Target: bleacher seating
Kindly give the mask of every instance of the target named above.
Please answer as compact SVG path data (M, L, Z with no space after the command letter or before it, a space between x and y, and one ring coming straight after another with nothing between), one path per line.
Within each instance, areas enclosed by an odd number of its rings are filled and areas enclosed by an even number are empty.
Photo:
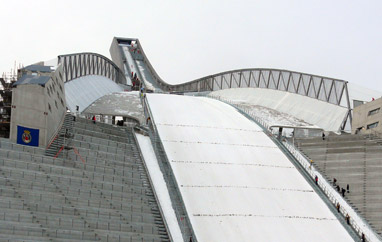
M61 156L57 158L45 155L45 149L28 147L11 143L8 139L0 139L0 241L142 241L169 241L168 235L145 170L131 128L125 128L99 123L94 124L89 120L77 118L73 126L73 134Z
M347 189L349 183L349 193L345 191L345 198L370 224L379 234L382 234L382 180L380 176L382 172L382 148L380 140L370 139L369 137L361 135L348 135L333 135L327 136L324 141L322 138L308 138L295 140L295 143L306 156L313 160L313 164L333 185L333 179L336 178L336 184L341 188Z

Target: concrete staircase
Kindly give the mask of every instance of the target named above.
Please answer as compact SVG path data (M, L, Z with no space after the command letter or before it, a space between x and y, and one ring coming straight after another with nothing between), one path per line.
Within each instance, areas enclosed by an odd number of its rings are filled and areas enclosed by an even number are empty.
M61 128L56 136L53 140L48 146L48 147L45 152L45 155L53 157L62 157L60 150L66 146L66 140L72 137L73 135L73 128L75 117L70 114L66 114Z
M131 128L122 128L99 123L94 124L89 120L78 118L73 124L72 137L66 144L68 148L62 152L62 157L55 158L45 155L45 150L11 143L8 139L0 139L0 241L156 241L170 241L156 201L148 180Z
M378 234L382 235L382 147L379 140L373 140L361 135L343 135L339 136L329 136L324 140L320 138L298 139L296 143L300 150L308 157L313 160L313 165L325 176L327 180L332 182L335 177L340 188L346 188L348 183L350 187L349 193L345 192L345 198L370 224Z

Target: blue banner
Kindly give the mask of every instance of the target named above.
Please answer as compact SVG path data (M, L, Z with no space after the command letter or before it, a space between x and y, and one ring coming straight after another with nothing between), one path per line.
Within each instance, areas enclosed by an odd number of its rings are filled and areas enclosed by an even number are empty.
M19 126L17 126L17 144L19 144L31 146L39 146L39 129L35 129Z

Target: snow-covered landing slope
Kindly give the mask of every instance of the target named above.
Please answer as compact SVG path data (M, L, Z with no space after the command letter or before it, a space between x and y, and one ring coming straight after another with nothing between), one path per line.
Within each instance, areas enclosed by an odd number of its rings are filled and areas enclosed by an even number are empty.
M148 101L163 144L179 185L193 227L198 241L313 241L352 241L351 237L329 209L292 164L258 126L241 115L233 108L221 102L207 98L157 94L147 94Z
M244 103L252 105L258 105L282 112L288 114L311 124L322 128L327 131L332 131L336 132L340 130L342 123L346 117L348 110L347 108L328 103L323 101L297 94L277 90L261 88L232 88L212 92L210 95L234 101L240 103Z

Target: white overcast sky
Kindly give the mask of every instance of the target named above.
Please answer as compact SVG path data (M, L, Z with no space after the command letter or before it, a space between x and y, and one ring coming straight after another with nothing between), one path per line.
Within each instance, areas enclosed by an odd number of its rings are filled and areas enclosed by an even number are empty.
M178 83L188 81L204 76L233 69L266 67L292 70L342 79L366 87L382 91L382 1L322 0L281 1L270 0L228 1L220 0L164 1L124 0L118 1L48 0L19 1L0 0L0 37L0 73L10 71L15 62L27 65L43 60L50 60L61 54L80 52L94 52L110 57L109 49L113 36L139 38L149 59L158 73L168 83Z

